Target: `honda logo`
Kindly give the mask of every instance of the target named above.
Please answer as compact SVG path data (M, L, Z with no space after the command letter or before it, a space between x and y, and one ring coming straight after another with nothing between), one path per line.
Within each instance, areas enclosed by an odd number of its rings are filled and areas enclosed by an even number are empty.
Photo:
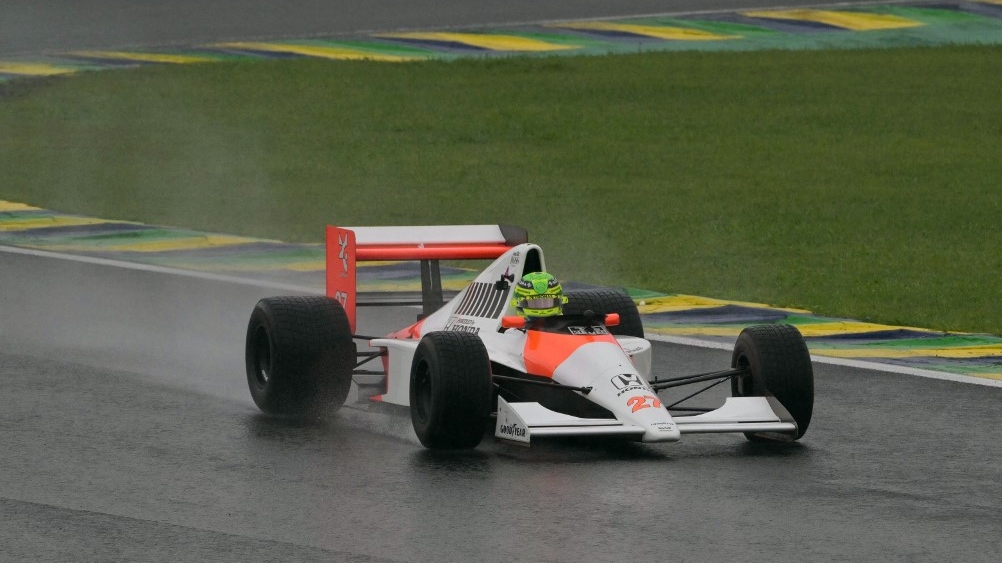
M617 389L621 390L629 387L644 386L638 374L619 374L611 378L611 382Z

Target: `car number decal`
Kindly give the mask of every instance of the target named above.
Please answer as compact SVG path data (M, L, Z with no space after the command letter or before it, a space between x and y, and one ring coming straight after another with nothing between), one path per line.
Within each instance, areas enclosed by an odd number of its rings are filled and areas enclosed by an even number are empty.
M662 403L657 397L649 395L642 396L632 396L627 401L627 406L632 406L632 412L635 413L643 409L652 407L657 408L661 407Z

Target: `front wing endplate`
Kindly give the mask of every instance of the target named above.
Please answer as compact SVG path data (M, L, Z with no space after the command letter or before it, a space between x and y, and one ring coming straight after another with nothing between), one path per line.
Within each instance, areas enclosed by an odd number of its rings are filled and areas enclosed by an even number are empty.
M549 410L536 402L509 403L499 396L495 436L500 439L528 445L533 437L577 436L590 436L607 435L640 436L645 433L645 428L627 424L615 419L579 418Z

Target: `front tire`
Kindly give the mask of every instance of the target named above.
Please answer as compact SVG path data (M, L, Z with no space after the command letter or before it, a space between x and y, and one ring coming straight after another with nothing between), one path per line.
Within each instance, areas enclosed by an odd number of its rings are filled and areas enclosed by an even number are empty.
M256 305L249 320L245 346L245 360L248 385L254 401L263 412L274 415L317 418L331 414L343 405L350 389L356 354L356 350L347 316L342 306L335 300L320 296L278 297L261 299Z
M476 447L482 439L486 421L490 414L492 387L489 357L485 346L478 336L470 333L440 331L426 334L419 343L413 358L410 379L410 406L413 428L423 446L432 449L470 449Z
M809 352L801 333L792 325L777 324L746 327L739 335L732 356L731 368L747 368L749 375L733 378L731 382L733 397L756 396L772 397L780 403L797 425L796 434L768 433L745 433L748 439L754 441L793 441L803 437L811 421L814 401L814 387L813 370Z
M589 289L585 290L570 290L564 293L569 298L563 309L564 314L573 315L583 314L586 310L590 310L599 316L614 313L620 314L620 324L609 328L611 334L644 338L644 329L638 309L633 300L624 291L613 289Z

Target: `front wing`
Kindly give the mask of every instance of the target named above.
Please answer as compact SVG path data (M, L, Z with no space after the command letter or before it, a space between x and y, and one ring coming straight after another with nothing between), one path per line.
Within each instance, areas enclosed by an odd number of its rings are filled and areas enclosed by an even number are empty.
M535 402L517 402L509 403L499 396L495 435L499 439L527 445L535 438L570 436L621 436L639 439L647 432L647 428L612 419L579 418L550 410ZM720 408L698 415L672 417L680 433L765 432L794 433L798 430L795 423L783 421L766 397L728 397ZM667 434L662 441L677 441L677 437Z

